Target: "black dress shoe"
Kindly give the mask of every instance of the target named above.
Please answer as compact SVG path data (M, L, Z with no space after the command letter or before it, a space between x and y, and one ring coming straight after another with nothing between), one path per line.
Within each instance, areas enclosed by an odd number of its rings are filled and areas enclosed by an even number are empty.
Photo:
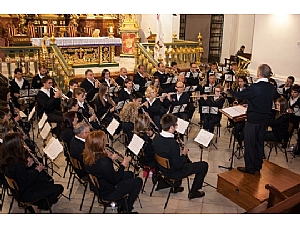
M237 167L237 168L239 171L251 174L255 175L253 174L255 174L255 170L254 173L252 170L252 172L248 170L244 167Z
M194 192L190 192L188 196L188 197L190 200L196 198L200 198L205 196L205 192L201 191L198 191Z
M31 213L35 213L35 211L32 206L28 206L30 207L27 207L27 210Z
M173 189L175 190L171 189L171 193L174 193L175 194L179 192L183 192L184 191L184 187L180 187L182 186L175 188Z

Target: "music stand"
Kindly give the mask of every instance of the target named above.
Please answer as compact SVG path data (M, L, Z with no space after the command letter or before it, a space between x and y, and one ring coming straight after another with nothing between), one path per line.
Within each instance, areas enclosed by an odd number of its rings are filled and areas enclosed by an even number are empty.
M202 106L202 112L204 115L211 114L218 114L218 107L208 106ZM216 148L214 149L218 149L214 142L211 142L211 144Z
M235 107L228 107L230 108L220 109L221 114L222 113L229 118L233 120L234 124L232 131L236 128L236 124L239 122L244 121L246 118L246 113L242 113L237 111L240 109L235 109ZM230 165L231 166L227 167L221 165L217 166L220 168L224 168L230 170L234 169L233 168L233 161L234 157L238 151L235 151L235 136L234 139L233 143L231 156L229 160L230 161ZM240 154L240 149L239 152Z
M200 151L200 161L202 161L203 152L203 148L206 147L206 149L213 138L214 136L214 134L203 129L201 129L198 134L194 140L196 143L197 141ZM208 186L213 187L211 188L217 189L216 187L204 181L204 184L206 184L202 187Z

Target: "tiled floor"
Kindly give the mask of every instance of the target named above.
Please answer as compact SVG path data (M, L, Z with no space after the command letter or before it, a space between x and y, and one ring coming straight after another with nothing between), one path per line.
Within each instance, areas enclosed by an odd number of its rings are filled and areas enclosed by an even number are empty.
M228 148L230 134L225 129L227 118L223 116L222 120L221 135L216 145L219 149L216 149L212 146L203 150L203 159L209 163L209 170L204 182L210 184L202 188L206 193L205 197L191 200L187 199L187 183L185 179L182 185L186 188L183 192L171 195L167 208L163 209L166 198L168 193L168 189L159 190L154 192L152 197L149 196L152 186L151 180L147 182L144 193L139 195L142 206L142 209L138 201L135 202L135 210L142 214L200 214L232 214L243 213L244 209L240 207L226 198L209 185L217 187L217 174L228 170L226 169L218 168L218 164L226 167L230 166L229 158L231 157L231 149ZM53 206L53 213L57 213L61 214L66 213L71 214L84 213L88 213L93 195L88 189L87 191L83 206L82 211L78 211L84 187L78 183L75 179L73 192L70 201L63 197L59 200L57 204ZM283 154L279 152L277 155L274 151L269 160L296 173L300 174L300 159L298 158L291 160L291 155L289 155L289 163L286 162ZM189 134L189 139L184 141L189 148L189 156L192 161L199 161L200 157L200 151L198 145L193 141L199 131L198 127L193 125ZM60 167L55 169L62 177L65 167L65 162L62 152L54 162ZM54 174L55 182L63 185L65 189L64 193L67 197L70 191L66 187L68 182L69 174L64 178ZM12 197L6 196L3 207L2 213L8 213L9 204ZM92 213L102 213L103 207L95 203L93 209ZM243 158L239 160L234 157L233 168L244 164ZM124 146L117 141L113 146L120 152L124 152ZM15 202L11 213L23 213L23 210L19 208ZM193 119L194 124L199 122L199 114L196 112ZM117 213L109 208L106 213ZM38 145L41 145L40 136L36 141ZM295 142L295 137L292 141ZM140 175L142 178L142 171ZM42 213L49 213L47 211Z

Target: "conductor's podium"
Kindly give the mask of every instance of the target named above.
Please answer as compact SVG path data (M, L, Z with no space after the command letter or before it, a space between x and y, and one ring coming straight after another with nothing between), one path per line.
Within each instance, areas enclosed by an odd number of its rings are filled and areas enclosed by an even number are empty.
M250 174L241 172L236 169L231 170L223 173L218 174L217 191L247 211L257 206L268 199L269 195L269 191L265 187L266 184L270 184L289 197L299 192L300 192L300 175L296 174L271 162L264 160L262 169L261 169L260 173L256 172L255 175ZM275 202L276 205L276 199Z

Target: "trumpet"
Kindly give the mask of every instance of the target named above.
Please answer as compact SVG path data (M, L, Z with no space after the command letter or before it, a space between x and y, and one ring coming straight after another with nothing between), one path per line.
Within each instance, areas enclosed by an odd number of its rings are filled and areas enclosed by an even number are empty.
M68 100L70 98L68 97L64 94L61 92L61 96L63 100L64 99ZM51 87L55 93L56 92L59 91L57 88Z

